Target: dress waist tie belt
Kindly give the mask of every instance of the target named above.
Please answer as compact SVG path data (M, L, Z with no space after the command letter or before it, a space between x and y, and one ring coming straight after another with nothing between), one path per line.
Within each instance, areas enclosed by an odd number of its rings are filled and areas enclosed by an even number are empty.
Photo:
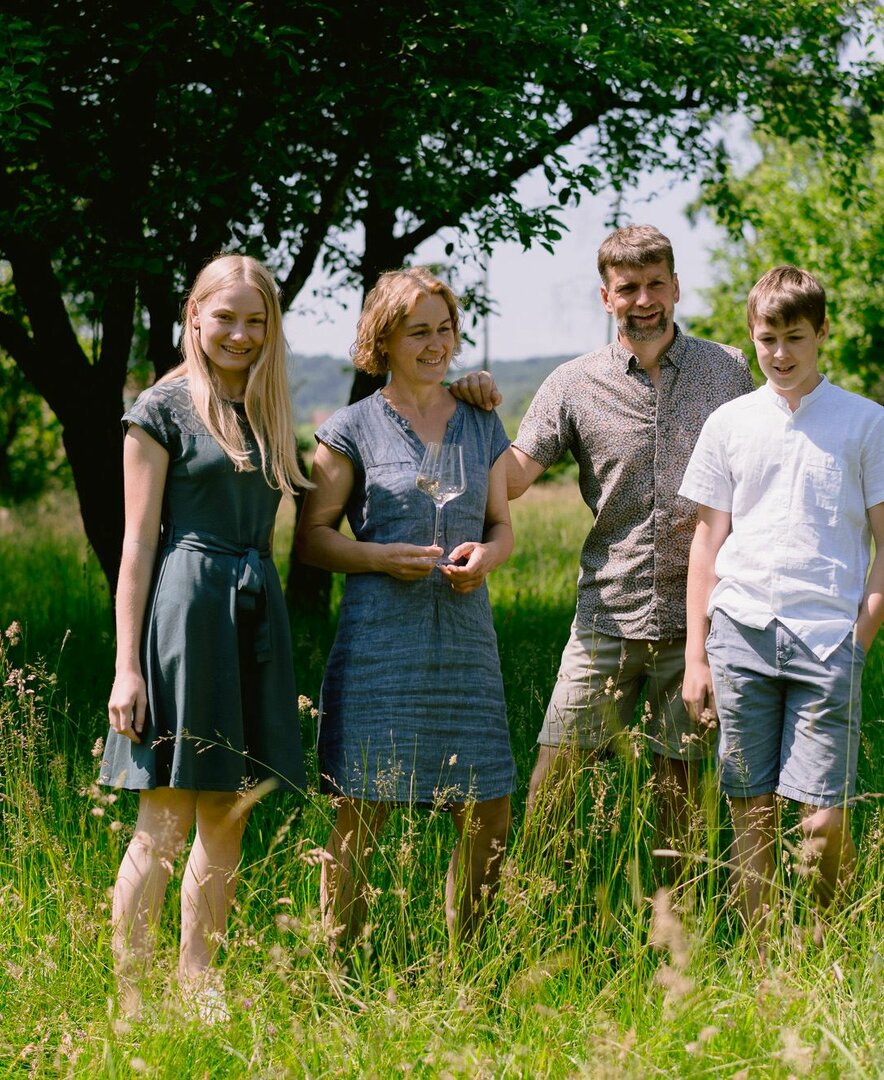
M269 548L242 547L214 534L205 532L174 530L169 538L168 547L238 558L237 577L236 608L238 612L258 615L254 643L255 658L260 664L271 660L271 630L266 601L265 574L262 560L271 557Z

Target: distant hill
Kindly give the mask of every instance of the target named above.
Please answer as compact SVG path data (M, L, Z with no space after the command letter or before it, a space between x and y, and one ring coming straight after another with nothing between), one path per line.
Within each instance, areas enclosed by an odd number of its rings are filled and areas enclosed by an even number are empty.
M351 385L353 369L349 360L327 355L309 356L294 354L294 384L296 388L296 406L298 422L318 422L347 402ZM517 418L521 416L540 384L552 370L571 356L532 358L516 361L500 361L492 365L492 372L505 401L501 411L505 418ZM448 376L453 379L477 367L452 367Z

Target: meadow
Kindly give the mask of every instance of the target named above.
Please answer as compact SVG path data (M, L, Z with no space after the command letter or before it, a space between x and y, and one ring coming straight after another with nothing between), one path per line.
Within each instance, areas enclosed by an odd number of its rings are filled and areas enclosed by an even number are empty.
M174 989L177 889L172 886L145 1016L131 1024L114 1015L108 892L134 822L136 797L96 788L96 741L104 737L113 659L112 623L106 587L79 529L70 496L6 516L0 527L0 1076L153 1077L731 1077L884 1077L884 738L884 649L880 640L869 657L864 684L864 729L854 832L861 850L852 891L831 915L821 944L810 935L809 881L793 822L787 815L779 868L780 912L763 953L744 933L729 901L724 860L729 832L709 773L695 811L698 836L675 889L657 893L654 821L658 797L637 731L622 756L599 763L581 776L575 820L548 835L522 828L523 804L540 720L573 612L578 553L589 519L568 481L539 486L513 506L518 549L490 581L519 777L514 835L493 917L482 940L449 955L440 894L454 830L442 811L406 810L395 815L379 843L369 921L352 972L345 977L330 964L317 915L319 855L331 818L329 800L311 791L303 801L271 795L258 805L249 824L238 896L221 962L232 1020L207 1028L182 1013ZM300 622L292 627L305 744L315 737L315 701L331 630L321 623ZM285 517L276 535L281 567L292 523ZM408 658L390 656L391 672Z

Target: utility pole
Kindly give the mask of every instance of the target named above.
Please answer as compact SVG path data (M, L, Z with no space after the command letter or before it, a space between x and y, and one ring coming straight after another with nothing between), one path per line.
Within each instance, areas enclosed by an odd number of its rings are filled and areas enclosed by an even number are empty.
M620 226L620 217L622 206L623 196L622 191L618 190L616 196L614 207L613 220L615 229ZM614 340L615 334L614 318L613 314L608 312L606 322L606 342L610 342Z
M490 323L491 313L490 306L485 315L483 322L483 351L482 368L486 371L490 371ZM486 300L486 303L490 303L489 291L490 269L490 254L487 254L485 261L483 275L483 289Z

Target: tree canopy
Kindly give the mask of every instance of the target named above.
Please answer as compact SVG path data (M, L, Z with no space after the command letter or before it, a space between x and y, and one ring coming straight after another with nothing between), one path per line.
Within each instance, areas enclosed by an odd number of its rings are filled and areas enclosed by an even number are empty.
M858 106L849 130L838 120L844 99L861 103L877 82L871 59L843 64L843 47L874 5L852 0L696 0L597 0L593 4L551 0L392 0L368 6L353 0L285 0L263 5L225 0L159 0L136 9L121 0L8 0L0 17L0 256L6 265L0 291L0 343L59 417L89 537L111 582L115 575L122 527L120 400L130 364L145 357L159 374L175 362L174 329L183 291L202 263L221 248L250 252L273 267L288 305L318 264L338 283L371 282L379 270L404 263L422 241L447 228L455 231L451 247L486 247L503 238L554 245L560 232L559 209L585 192L624 185L652 166L693 170L727 158L711 122L732 109L780 136L863 141L865 112ZM518 179L537 167L545 171L550 197L542 206L524 206L515 193Z
M759 159L749 170L731 171L706 185L699 205L730 230L728 240L712 257L718 281L706 294L710 307L709 315L691 325L700 332L724 335L730 343L749 342L745 318L745 299L754 282L770 267L789 262L815 274L826 289L831 331L820 357L822 368L837 383L884 400L884 376L880 362L884 351L884 299L880 284L884 276L884 117L874 119L872 137L864 150L854 157L849 192L834 172L824 149L769 137L755 138Z

